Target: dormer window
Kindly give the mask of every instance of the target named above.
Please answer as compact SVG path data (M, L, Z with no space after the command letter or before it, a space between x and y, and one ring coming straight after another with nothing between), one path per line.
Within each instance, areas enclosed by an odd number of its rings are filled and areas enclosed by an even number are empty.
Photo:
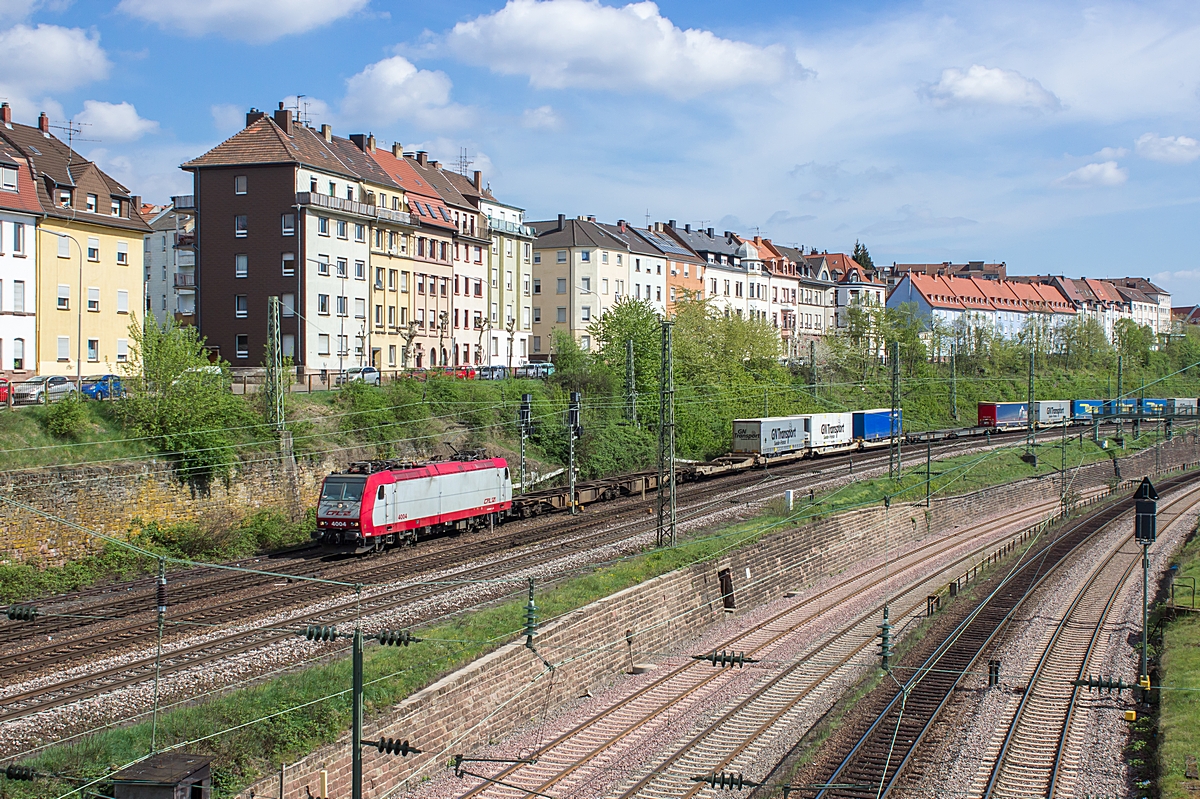
M97 195L88 193L86 196L86 210L92 213L96 213L98 200Z
M111 216L116 217L121 217L121 200L114 198L111 201L111 209L110 207Z
M68 208L71 207L71 190L60 190L58 198L60 207Z

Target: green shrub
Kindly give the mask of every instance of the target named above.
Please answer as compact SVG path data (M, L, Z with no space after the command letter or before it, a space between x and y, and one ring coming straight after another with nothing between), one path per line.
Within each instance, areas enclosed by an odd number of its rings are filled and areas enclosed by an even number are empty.
M45 411L42 417L42 421L48 432L57 437L75 440L79 440L88 428L91 422L89 412L83 400L73 393L49 406Z

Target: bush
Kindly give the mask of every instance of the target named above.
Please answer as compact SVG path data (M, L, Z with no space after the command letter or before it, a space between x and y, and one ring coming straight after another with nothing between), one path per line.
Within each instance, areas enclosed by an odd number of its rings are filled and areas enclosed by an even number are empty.
M82 399L73 393L61 400L49 406L43 414L42 421L48 432L57 437L79 440L90 425L90 415Z

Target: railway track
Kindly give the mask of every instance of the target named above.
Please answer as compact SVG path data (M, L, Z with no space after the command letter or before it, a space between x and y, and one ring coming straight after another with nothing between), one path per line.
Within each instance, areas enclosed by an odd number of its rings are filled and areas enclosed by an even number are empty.
M872 643L880 608L875 601L836 634L819 634L809 629L822 614L835 613L842 603L863 601L863 597L898 583L906 588L896 600L907 615L924 610L930 585L942 586L947 575L987 554L999 555L1031 532L1027 530L997 542L997 531L1045 517L1057 510L1056 502L1044 502L974 529L967 540L939 538L889 563L869 567L717 644L715 650L737 650L762 663L742 670L716 669L709 663L687 660L596 715L563 732L525 757L536 762L515 764L489 776L509 785L482 783L462 794L462 798L532 796L536 794L571 795L586 785L593 794L621 761L639 760L641 769L652 774L626 791L627 796L685 796L698 789L687 775L719 769L720 764L740 755L749 741L824 683ZM746 698L680 748L648 762L644 759L655 737L669 727L677 727L734 694ZM919 574L928 563L955 551L960 553L933 576ZM771 671L778 669L778 674L755 688Z
M994 765L982 796L986 799L1021 799L1032 796L1045 797L1067 796L1063 786L1078 774L1075 768L1080 755L1070 747L1075 705L1080 689L1071 681L1086 678L1112 606L1141 557L1140 547L1130 534L1118 542L1092 571L1057 624L1035 666L1032 675L993 759ZM1190 507L1183 497L1174 500L1159 512L1160 526L1164 531Z
M925 736L963 677L1009 622L1028 597L1054 573L1060 564L1099 532L1115 522L1133 507L1131 496L1072 523L1040 547L1025 554L1001 584L944 640L904 684L897 683L890 700L838 765L820 781L828 787L806 793L824 799L835 797L876 798L887 795L921 746ZM1200 472L1192 471L1164 480L1159 487L1165 491L1195 484ZM1199 502L1192 491L1172 503Z
M64 675L58 679L39 681L27 689L1 695L0 724L14 721L150 681L156 670L156 658L150 645L156 628L151 616L146 621L119 629L37 646L13 653L0 662L0 674L24 677L53 669ZM495 580L551 562L573 553L597 548L651 532L655 524L647 518L644 503L632 502L622 512L557 518L534 536L506 533L406 561L405 568L409 574L442 570L439 581ZM679 518L682 523L727 509L731 502L746 503L777 495L798 480L807 480L805 487L846 476L830 459L748 474L734 487L724 480L690 484ZM163 678L283 642L295 634L278 629L282 623L273 629L239 629L213 635L198 642L166 647L158 672ZM443 593L447 587L412 584L365 593L361 600L348 588L319 610L292 614L285 623L289 629L308 624L336 625L354 621L360 611L365 616L393 612ZM180 639L197 625L236 624L248 626L247 599L239 599L170 619L184 631L174 637ZM253 600L260 613L275 599L304 592L312 599L332 587L311 582L280 586ZM112 657L113 647L134 648L142 644L139 654L96 668L87 666ZM880 467L887 461L886 451L857 458L855 468L859 471ZM505 551L515 545L525 549L480 564L463 566L462 561ZM383 569L395 580L395 564L358 569L359 579ZM314 659L343 647L333 644L308 648ZM978 446L979 442L957 442L953 447ZM573 529L573 537L563 538L565 529Z

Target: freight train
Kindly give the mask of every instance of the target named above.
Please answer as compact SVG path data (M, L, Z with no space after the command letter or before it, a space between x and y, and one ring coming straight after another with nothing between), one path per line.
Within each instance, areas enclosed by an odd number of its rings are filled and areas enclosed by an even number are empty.
M578 483L573 497L565 486L515 495L508 461L468 452L447 460L360 462L325 478L318 506L315 536L323 545L365 553L438 535L476 530L539 514L624 496L643 496L658 489L658 472L643 472ZM794 460L889 446L894 438L916 444L1027 429L1030 417L1027 403L980 402L977 427L902 433L902 411L880 408L859 411L733 420L730 453L705 463L679 463L676 468L677 481L684 483ZM1050 400L1034 402L1033 428L1088 424L1107 415L1141 411L1148 415L1197 415L1197 399L1178 398L1133 400Z

